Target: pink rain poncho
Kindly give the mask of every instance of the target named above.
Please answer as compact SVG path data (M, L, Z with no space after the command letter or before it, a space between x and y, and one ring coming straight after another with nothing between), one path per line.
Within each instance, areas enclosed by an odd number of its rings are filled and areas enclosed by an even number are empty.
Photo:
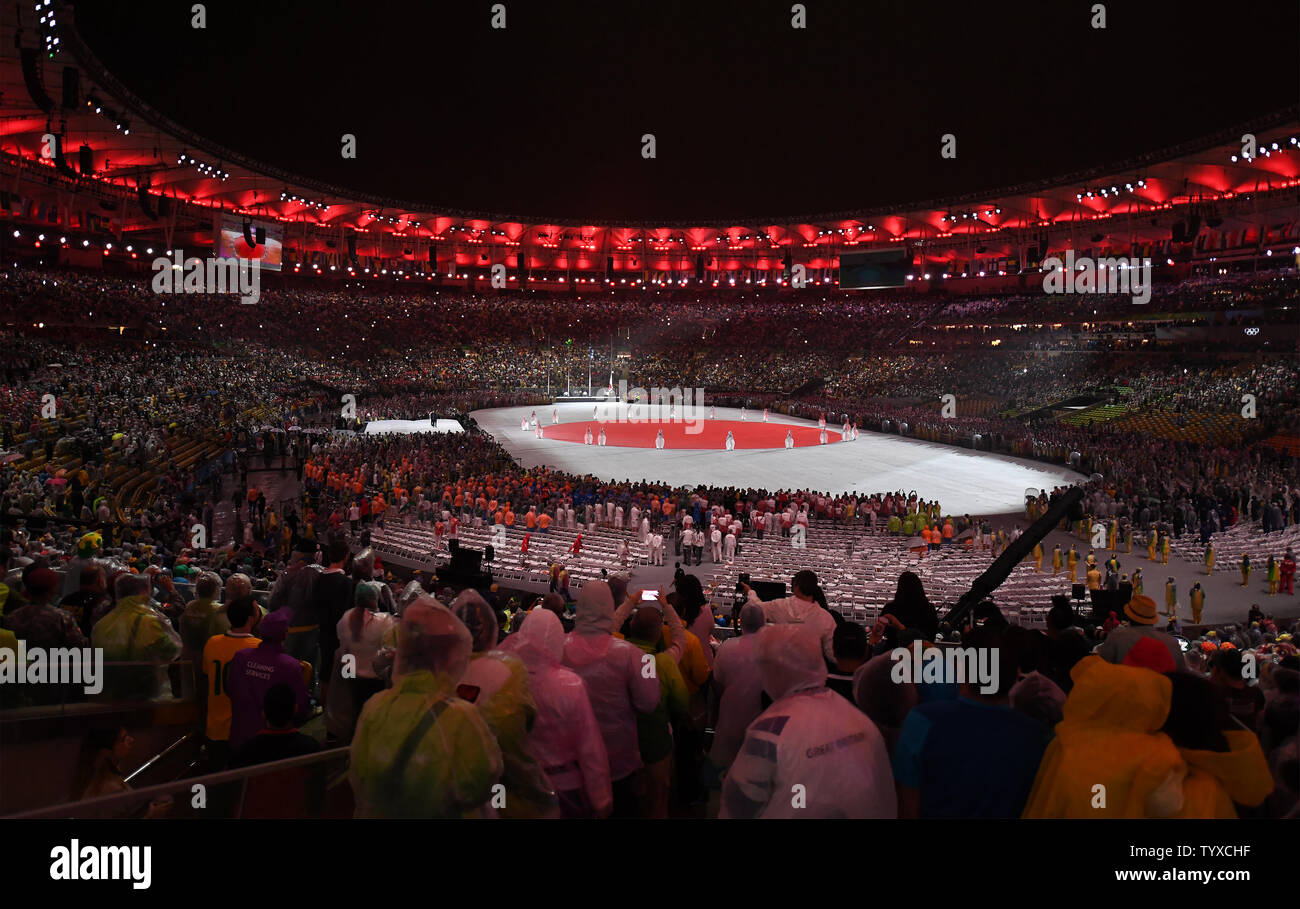
M584 679L609 757L611 779L617 782L643 767L638 744L636 713L651 714L660 702L660 683L654 672L643 672L643 652L633 644L613 637L615 607L609 585L598 580L585 584L579 592L575 629L565 637L564 664Z
M576 672L561 665L565 648L565 634L559 618L546 608L534 608L525 618L519 632L510 639L514 644L514 651L527 668L538 712L530 740L533 751L560 797L565 816L606 816L612 808L612 792L608 756L584 681Z

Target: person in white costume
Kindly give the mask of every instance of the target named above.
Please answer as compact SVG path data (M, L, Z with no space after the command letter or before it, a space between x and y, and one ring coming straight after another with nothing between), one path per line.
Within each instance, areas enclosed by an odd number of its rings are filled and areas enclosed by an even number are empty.
M588 426L585 431L584 436L584 443L587 445L593 445L593 435L590 426Z
M600 431L599 438L599 446L607 446L607 437L605 429L602 424Z
M740 421L747 421L747 412L746 408L742 406L740 413Z
M656 437L655 446L657 450L663 450L665 447L665 439L662 430L659 430Z
M826 444L828 440L826 429L823 424L820 430L819 439L820 444Z
M731 431L728 431L726 438L726 450L731 451L735 449L735 442L733 434Z
M769 412L768 408L764 408L763 412L762 421L766 424L769 420Z
M792 430L788 431L785 439L784 446L787 449L794 449L794 442L792 432Z
M558 408L554 408L552 415L552 424L559 424L558 412Z

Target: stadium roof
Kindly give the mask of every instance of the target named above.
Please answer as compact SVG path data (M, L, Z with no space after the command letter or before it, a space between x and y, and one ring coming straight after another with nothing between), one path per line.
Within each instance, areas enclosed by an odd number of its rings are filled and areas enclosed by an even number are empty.
M263 164L178 125L131 92L103 67L67 22L53 21L59 6L19 4L33 26L23 49L5 45L0 65L5 164L26 173L28 192L34 175L44 175L45 191L65 205L87 195L113 201L117 233L122 236L210 230L217 213L283 226L286 246L299 250L341 250L353 235L359 255L423 257L425 250L490 251L492 260L523 254L529 267L604 269L609 255L626 268L687 268L705 253L719 268L772 268L787 251L811 267L830 267L840 252L921 241L940 261L962 246L1011 251L1061 234L1112 237L1125 243L1168 239L1189 216L1258 226L1261 209L1295 212L1300 183L1300 106L1195 141L1052 179L899 206L729 221L583 223L549 216L448 209L350 191ZM47 134L59 136L62 155L52 160L44 156ZM1252 158L1243 155L1243 134L1254 134L1259 150ZM83 150L94 174L79 172Z

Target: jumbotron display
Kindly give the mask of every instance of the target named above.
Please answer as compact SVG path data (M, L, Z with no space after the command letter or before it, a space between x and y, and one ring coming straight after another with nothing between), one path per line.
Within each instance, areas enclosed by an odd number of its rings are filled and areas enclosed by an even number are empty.
M839 283L840 289L884 289L905 287L909 279L914 279L912 258L905 247L871 252L840 253Z

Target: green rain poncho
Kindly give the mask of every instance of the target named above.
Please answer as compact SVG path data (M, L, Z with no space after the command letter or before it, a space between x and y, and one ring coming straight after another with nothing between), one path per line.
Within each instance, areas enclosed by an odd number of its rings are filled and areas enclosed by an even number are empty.
M400 626L395 687L370 697L360 715L351 748L350 779L355 796L357 817L398 818L454 818L490 816L492 802L509 792L494 788L502 775L502 752L476 707L455 695L469 662L472 645L468 629L440 603L424 596L407 606Z
M171 691L167 667L180 654L182 646L180 637L164 614L153 606L144 594L124 598L92 628L91 642L93 647L102 648L105 665L105 683L101 698L108 700L150 700L170 697ZM153 666L114 666L110 664L125 662L153 663Z

